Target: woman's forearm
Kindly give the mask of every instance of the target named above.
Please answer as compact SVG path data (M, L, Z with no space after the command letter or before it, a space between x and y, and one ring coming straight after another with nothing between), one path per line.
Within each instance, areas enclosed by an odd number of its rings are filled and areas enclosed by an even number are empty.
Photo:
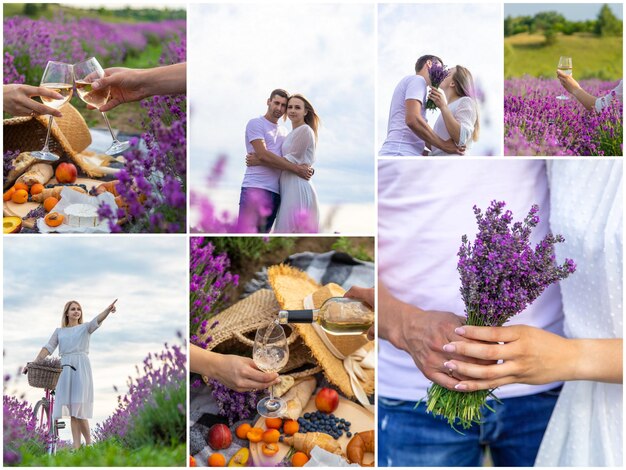
M453 114L447 106L441 112L447 131L450 136L454 142L459 143L460 139L461 129L461 125L456 119Z
M214 363L217 358L215 353L203 349L191 343L190 348L190 371L193 373L197 373L209 377L215 376L213 368Z
M158 95L169 95L182 94L186 92L186 62L177 64L149 69L141 70L140 73L144 75L144 82L146 89L147 96Z
M591 111L595 109L595 105L597 98L594 96L586 92L586 91L579 87L579 88L574 89L571 93L586 109Z
M46 348L42 348L37 356L36 355L35 361L41 360L50 355L50 353Z
M576 365L573 380L583 380L613 383L623 383L623 339L571 339L575 348L576 355L573 359Z

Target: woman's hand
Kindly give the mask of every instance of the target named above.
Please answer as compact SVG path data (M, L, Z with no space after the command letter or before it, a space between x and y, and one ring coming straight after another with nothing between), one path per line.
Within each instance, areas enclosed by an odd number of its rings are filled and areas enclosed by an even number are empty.
M33 96L42 96L54 99L62 99L63 97L55 91L45 87L37 87L20 84L3 85L3 101L4 111L14 116L20 116L51 115L57 117L62 117L61 111L44 105L32 99Z
M268 373L260 371L256 366L253 360L249 358L235 355L224 355L215 353L215 363L212 369L212 373L209 377L217 380L226 386L238 392L265 389L274 384L280 382L277 373Z
M258 166L262 165L261 159L258 157L256 153L248 153L246 156L246 165L249 166Z
M557 69L557 77L565 90L574 95L576 90L582 89L578 82L574 79L572 75L569 75Z
M509 383L544 384L562 380L574 380L575 374L577 353L572 347L571 341L552 333L533 327L522 325L505 327L487 327L465 326L456 328L455 333L463 337L477 342L454 341L444 346L444 351L483 360L504 361L496 364L488 365L472 364L455 359L445 362L444 366L463 376L469 377L473 379L460 381L454 388L460 391L471 391L493 389Z
M116 311L115 303L116 303L118 299L115 299L105 310L104 312L107 314L111 313L115 313Z
M429 93L428 98L431 99L440 110L447 108L447 100L445 94L439 89L431 87Z

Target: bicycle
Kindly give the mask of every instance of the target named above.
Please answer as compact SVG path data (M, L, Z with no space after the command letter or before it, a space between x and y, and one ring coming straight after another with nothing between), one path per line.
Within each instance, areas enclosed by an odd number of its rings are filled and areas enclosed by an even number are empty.
M56 385L63 367L69 367L75 371L77 369L69 364L65 364L60 367L49 366L32 363L28 363L27 366L28 379L31 386L38 388L44 388L46 394L35 405L32 413L36 420L39 414L39 428L44 430L47 437L47 453L50 455L56 454L57 445L59 440L59 429L65 429L65 422L59 419L53 419L55 392ZM31 370L35 372L32 375Z

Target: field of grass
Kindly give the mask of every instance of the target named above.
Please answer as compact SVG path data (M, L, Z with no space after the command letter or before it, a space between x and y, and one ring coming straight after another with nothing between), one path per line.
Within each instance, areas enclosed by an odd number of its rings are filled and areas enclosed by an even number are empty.
M53 467L101 467L105 466L114 467L137 466L142 467L171 466L185 466L187 457L185 443L174 447L161 446L143 447L139 449L131 450L111 440L108 440L88 447L83 447L75 452L69 449L59 450L55 456L41 455L36 455L27 452L23 452L20 466Z
M571 56L573 63L573 75L578 80L596 78L609 81L621 79L623 72L623 48L622 37L599 37L587 34L577 34L570 36L558 35L555 45L544 45L545 39L543 35L523 33L505 39L504 52L505 78L521 77L526 74L536 77L555 77L557 65L560 56Z

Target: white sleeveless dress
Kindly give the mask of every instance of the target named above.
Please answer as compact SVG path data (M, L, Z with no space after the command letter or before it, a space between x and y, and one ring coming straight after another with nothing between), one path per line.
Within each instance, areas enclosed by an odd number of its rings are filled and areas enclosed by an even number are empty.
M473 142L472 138L476 123L478 110L477 105L474 99L464 96L452 102L448 106L454 117L460 123L460 136L458 145L466 145L466 155L469 155L469 150ZM433 127L433 131L445 142L451 138L447 129L442 115L440 114ZM449 154L432 145L431 156L459 156L455 154Z
M289 171L282 171L280 179L280 191L281 201L274 228L274 233L317 233L319 229L319 211L316 191L311 182L304 179ZM283 157L293 163L313 165L315 161L315 134L310 126L303 124L290 132L283 143L282 150Z
M623 253L622 237L623 233L622 162L617 160L572 160L560 161L554 160L549 168L551 196L551 230L565 236L566 242L556 246L557 259L572 258L578 266L576 272L560 284L565 319L564 328L567 338L619 338L623 336L622 305L623 275L622 259ZM623 414L623 385L586 381L565 382L544 437L534 466L623 466L622 420Z
M62 365L72 365L76 370L69 367L64 367L58 382L56 390L53 418L58 419L65 417L74 417L82 419L88 419L93 417L93 411L94 393L92 372L88 355L90 335L99 327L97 317L89 322L72 327L57 328L44 348L52 354L58 345Z

